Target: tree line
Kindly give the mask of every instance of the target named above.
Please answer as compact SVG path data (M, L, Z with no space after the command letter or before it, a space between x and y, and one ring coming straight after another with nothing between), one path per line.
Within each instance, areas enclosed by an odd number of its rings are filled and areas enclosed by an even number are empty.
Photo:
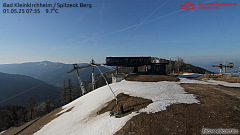
M10 105L0 106L0 131L5 130L13 126L19 126L27 122L42 116L48 113L54 108L49 109L49 111L47 111L47 101L50 101L50 94L49 96L44 103L38 105L34 98L30 96L26 101L24 106L12 105Z
M24 105L23 106L15 105L10 105L0 106L0 132L14 126L19 126L25 123L35 119L43 116L49 113L57 108L62 106L72 101L80 96L81 96L80 89L77 87L73 87L71 79L64 81L62 89L59 97L52 98L50 94L49 93L45 101L41 103L37 103L35 99L32 96L28 97Z
M167 65L166 66L166 72L169 73L179 73L184 71L184 66L185 64L182 58L178 57L179 58L175 61L170 60L172 59L169 60Z

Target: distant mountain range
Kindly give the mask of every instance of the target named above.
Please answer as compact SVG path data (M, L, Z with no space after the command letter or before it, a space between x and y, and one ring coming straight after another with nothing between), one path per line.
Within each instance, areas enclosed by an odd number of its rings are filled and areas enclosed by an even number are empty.
M40 102L46 99L48 93L51 93L52 96L60 93L60 89L63 85L63 81L71 78L73 85L78 85L77 74L74 72L67 74L67 72L73 68L73 64L68 64L52 62L48 61L43 61L41 62L34 62L18 64L0 64L0 90L1 94L0 97L0 105L13 104L23 105L29 96L33 96L38 102ZM217 62L205 63L197 62L199 63L185 64L184 66L184 70L190 70L197 73L205 73L206 69L214 72L218 70L218 68L212 68L211 65L213 64L217 64ZM85 81L87 85L89 90L90 90L91 85L89 84L91 79L91 67L79 70L80 75L83 81ZM99 72L95 68L96 82L96 86L100 87L106 83L102 79L98 77ZM100 66L100 69L104 72L109 70L105 76L111 76L112 71L110 71L108 67ZM88 63L81 63L77 65L83 66ZM235 67L237 67L238 63L234 61ZM14 100L8 98L12 98L15 95ZM5 102L1 102L5 100L9 99ZM200 67L194 67L198 65ZM126 71L130 72L130 68L129 70ZM110 83L110 78L108 78Z
M26 101L29 96L35 97L35 100L39 102L44 101L49 93L53 96L60 95L60 88L62 87L64 80L66 81L71 78L73 85L78 85L78 80L75 72L68 74L66 73L73 68L72 64L57 63L48 61L43 61L41 62L33 62L18 64L0 64L0 93L1 91L0 100L0 105L12 104L19 105L23 105ZM79 70L80 76L83 81L90 81L92 69L91 67ZM100 65L102 72L109 70L109 69ZM97 76L99 75L99 71L95 70L95 75ZM88 63L80 63L79 66L83 66Z
M34 62L18 64L0 64L0 72L12 74L15 74L26 75L45 82L56 86L58 87L62 87L63 81L66 80L71 79L74 84L78 83L76 72L73 72L69 74L66 73L73 68L73 65L71 64L58 63L47 61L43 61L41 62ZM91 67L87 68L86 68L79 70L80 75L82 80L89 80L91 77ZM109 70L108 68L101 66L100 68L102 71L103 72ZM78 65L82 66L88 64L86 63L81 63ZM95 73L96 77L99 73L99 71L96 71Z
M217 65L219 61L209 61L205 62L199 61L195 61L197 62L191 62L192 65L201 67L207 70L211 71L215 73L219 73L219 68L217 67L211 67L211 65ZM235 71L237 67L240 71L240 59L239 61L237 60L231 60L232 63L233 61L234 67L232 68L227 68L227 71L228 73L235 72ZM223 62L225 61L220 61Z
M24 105L24 104L27 100L29 96L31 96L38 102L44 101L48 95L49 94L51 94L51 96L56 96L59 94L59 90L55 87L52 85L48 84L44 82L28 76L23 75L11 74L0 73L0 105L14 104L17 105Z

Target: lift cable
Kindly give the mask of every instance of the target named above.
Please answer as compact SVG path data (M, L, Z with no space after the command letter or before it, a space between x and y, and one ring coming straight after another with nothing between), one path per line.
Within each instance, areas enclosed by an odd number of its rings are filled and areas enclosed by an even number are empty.
M98 66L96 66L100 73L104 79L106 83L110 89L112 93L113 94L116 101L117 111L117 115L118 113L118 109L119 111L118 106L118 100L115 94L109 84L104 76L104 75L101 71Z

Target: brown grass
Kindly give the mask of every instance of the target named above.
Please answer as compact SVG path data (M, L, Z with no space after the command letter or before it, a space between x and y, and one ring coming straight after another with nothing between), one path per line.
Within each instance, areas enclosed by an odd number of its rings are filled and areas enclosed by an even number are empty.
M115 116L119 118L125 116L133 112L135 112L143 108L147 107L148 103L149 104L153 102L151 100L138 97L134 97L121 93L117 95L117 98L120 106L121 103L123 105L124 113L125 114ZM109 102L108 102L106 107L105 107L98 112L98 114L101 114L112 110L112 108L114 113L117 112L117 108L113 106L115 106L116 102L117 101L113 100ZM114 110L113 108L114 107Z
M186 91L193 94L198 95L198 100L200 100L201 104L174 104L170 106L166 110L152 114L142 113L134 117L127 122L123 128L116 133L116 135L126 135L130 134L139 135L172 134L176 135L181 134L201 134L202 128L234 128L240 130L240 99L233 94L229 94L229 90L239 96L239 93L235 91L240 91L240 88L230 88L222 86L218 86L197 84L182 84Z
M128 81L133 81L148 82L152 82L167 81L179 81L179 79L175 77L164 75L136 75L128 77L125 79Z
M232 83L240 83L240 75L221 75L216 74L212 75L204 75L197 77L199 78L195 78L193 79L200 80L212 80L210 79L220 81L224 81Z

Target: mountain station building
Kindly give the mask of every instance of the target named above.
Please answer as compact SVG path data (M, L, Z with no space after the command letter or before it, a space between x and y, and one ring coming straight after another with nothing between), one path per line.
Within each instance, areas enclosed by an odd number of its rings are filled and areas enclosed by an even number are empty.
M161 59L154 57L149 56L145 57L141 56L143 57L106 57L106 64L104 65L111 66L116 66L117 68L117 75L118 73L118 68L119 66L126 67L134 67L134 72L137 73L139 69L139 67L143 67L145 71L145 72L149 72L153 73L162 74L162 75L166 74L166 64L169 64L166 62L161 62Z

